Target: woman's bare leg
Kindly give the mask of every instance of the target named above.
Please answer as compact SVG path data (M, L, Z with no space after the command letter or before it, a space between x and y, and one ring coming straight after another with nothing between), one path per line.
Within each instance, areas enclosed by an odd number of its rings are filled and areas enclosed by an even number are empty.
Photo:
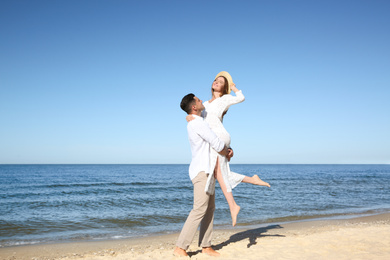
M242 182L247 183L253 184L256 185L270 187L270 184L266 182L265 182L258 177L258 175L254 175L251 177L245 176Z
M224 181L221 171L219 162L219 158L217 158L217 161L216 166L214 172L215 176L219 183L225 197L228 203L232 219L232 225L235 226L237 221L237 216L240 210L240 206L237 205L234 199L232 192L227 192L227 188Z

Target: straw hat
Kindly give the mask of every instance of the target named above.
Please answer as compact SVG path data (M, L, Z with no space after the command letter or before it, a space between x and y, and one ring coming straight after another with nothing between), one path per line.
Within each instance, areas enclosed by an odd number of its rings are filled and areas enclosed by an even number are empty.
M230 94L231 90L231 86L233 83L232 77L231 76L228 72L224 71L222 71L218 73L215 78L216 79L221 76L225 77L227 79L228 83L228 94Z

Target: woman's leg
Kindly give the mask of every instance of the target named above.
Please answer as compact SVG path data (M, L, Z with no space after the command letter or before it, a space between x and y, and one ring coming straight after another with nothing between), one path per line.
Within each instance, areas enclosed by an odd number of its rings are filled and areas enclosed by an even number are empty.
M216 166L214 172L215 176L219 183L225 197L228 203L232 219L232 225L234 226L236 225L237 217L238 214L240 210L240 206L237 205L234 199L232 192L227 192L227 188L224 181L221 171L220 165L219 162L219 158L217 158Z
M266 182L265 182L258 177L258 175L254 175L251 177L245 176L243 180L241 180L243 181L241 182L248 183L256 185L270 187L270 184Z

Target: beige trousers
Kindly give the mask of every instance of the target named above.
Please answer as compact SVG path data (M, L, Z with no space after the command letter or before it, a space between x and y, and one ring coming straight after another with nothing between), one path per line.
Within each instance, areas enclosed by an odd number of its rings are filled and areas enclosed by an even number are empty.
M215 195L209 195L204 191L207 180L208 175L204 172L200 172L192 181L194 186L194 199L193 208L189 214L180 234L176 245L182 249L187 250L192 241L200 224L199 239L199 246L204 247L210 247L213 228L214 213L215 207Z

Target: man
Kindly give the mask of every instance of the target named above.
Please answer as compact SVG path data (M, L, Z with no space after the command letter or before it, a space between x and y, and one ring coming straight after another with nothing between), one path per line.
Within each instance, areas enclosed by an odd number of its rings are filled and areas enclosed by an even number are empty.
M186 251L191 243L200 224L199 240L199 244L202 248L202 252L211 256L219 256L220 254L211 248L211 238L212 234L215 205L215 194L210 195L205 192L205 187L208 175L214 173L210 169L209 162L210 158L209 154L211 147L222 155L232 157L232 151L225 146L224 142L221 141L203 120L200 113L205 109L201 100L191 93L183 97L180 106L187 114L193 115L195 119L188 123L187 128L190 143L191 147L192 157L191 163L189 169L190 178L194 186L194 201L193 208L189 214L180 234L174 252L175 256L188 256Z

